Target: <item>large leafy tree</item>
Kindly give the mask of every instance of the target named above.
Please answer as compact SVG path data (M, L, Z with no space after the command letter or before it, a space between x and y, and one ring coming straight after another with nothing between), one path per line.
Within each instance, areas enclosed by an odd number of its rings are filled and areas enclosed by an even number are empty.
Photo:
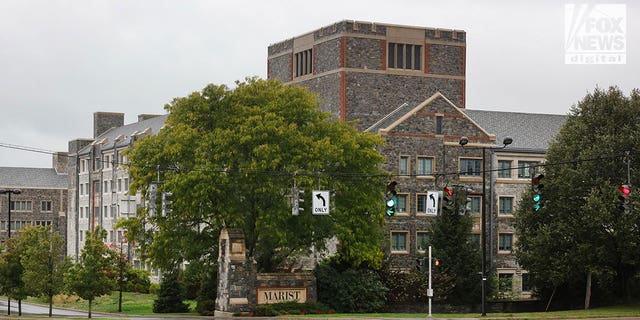
M640 180L638 149L640 142L640 98L638 90L633 90L628 98L618 88L612 87L607 90L597 89L573 107L565 125L548 150L545 163L539 172L544 172L543 207L539 212L534 210L531 202L523 200L515 215L518 238L516 255L521 265L530 271L535 285L544 293L546 288L564 290L564 298L570 295L579 296L574 288L584 288L585 309L589 307L592 293L602 301L608 298L629 298L629 283L640 271L640 208L636 200L626 211L618 209L618 186ZM533 193L531 189L522 197L529 200ZM634 190L633 199L638 191Z
M158 266L171 269L182 260L216 259L219 230L224 227L242 228L249 254L257 260L260 269L272 271L278 268L287 257L304 252L313 245L321 250L327 238L336 237L340 240L340 255L355 264L367 263L380 264L382 256L380 245L384 221L380 187L385 176L379 166L385 159L375 150L383 141L373 134L359 133L351 123L339 121L320 111L316 97L301 87L284 85L276 81L250 78L230 89L225 86L210 85L186 97L176 99L165 107L169 114L166 127L157 134L139 140L129 154L133 190L148 191L148 186L160 176L160 190L173 192L173 212L169 215L152 217L143 211L137 219L122 224L142 247L143 252ZM331 216L311 215L311 189L331 189ZM292 216L290 203L291 189L295 185L306 192L306 209L298 216ZM154 232L145 231L144 224L153 224Z
M98 227L93 231L87 231L85 244L82 250L79 261L70 268L67 273L65 278L68 289L73 293L77 294L79 297L88 301L88 317L92 318L92 303L95 298L108 293L116 286L110 276L116 272L116 267L113 252L104 245L103 240L106 236L106 231Z
M63 290L63 276L70 264L69 258L64 255L64 248L65 244L64 240L59 233L53 231L52 226L38 226L36 227L29 227L21 231L19 236L20 240L20 245L25 247L20 261L24 268L23 279L28 292L35 295L46 297L49 303L49 316L52 317L53 296L59 293Z

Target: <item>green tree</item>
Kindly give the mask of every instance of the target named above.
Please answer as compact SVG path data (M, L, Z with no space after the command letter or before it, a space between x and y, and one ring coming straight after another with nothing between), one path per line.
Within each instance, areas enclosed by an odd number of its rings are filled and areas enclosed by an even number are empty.
M436 217L431 227L431 243L433 247L433 256L439 258L442 264L440 272L450 277L442 277L444 287L452 285L448 282L453 280L453 288L448 293L446 300L451 303L470 303L477 302L480 296L481 280L478 275L481 270L481 257L477 245L470 237L472 231L473 221L470 213L466 210L467 196L468 192L465 188L455 187L451 205L443 204L442 213Z
M608 299L629 298L629 285L640 269L640 232L636 229L640 222L637 199L625 212L618 209L618 186L640 180L640 158L637 154L640 143L640 98L638 90L633 90L628 98L618 88L612 87L607 90L597 89L572 108L566 123L547 151L545 164L538 168L538 172L544 172L543 206L540 211L533 210L532 202L523 200L516 213L516 229L518 238L516 255L520 264L531 272L532 280L541 293L578 287L584 288L584 307L589 308L592 292L597 292L601 301ZM531 199L534 191L530 190L523 195L523 199Z
M18 300L18 314L22 315L21 303L22 299L26 298L28 294L23 278L24 272L24 268L21 261L21 258L24 252L24 247L16 237L5 240L5 250L2 252L0 260L0 283L1 293L11 299Z
M174 313L189 312L189 306L183 302L184 298L184 293L182 284L179 279L180 273L179 269L172 269L174 270L164 271L157 299L154 300L153 309L153 313Z
M81 298L88 301L88 317L92 318L92 301L97 297L111 292L115 285L111 277L117 273L113 255L111 251L104 245L103 240L107 234L105 230L98 227L92 232L87 230L85 243L78 261L69 270L66 276L66 283L69 291L76 294Z
M63 276L70 264L69 259L64 254L64 250L65 242L59 233L53 231L53 226L38 226L36 227L29 227L22 230L19 236L21 246L24 246L21 262L24 268L23 280L27 289L30 294L46 297L49 303L49 316L52 317L53 296L61 292L63 288Z
M129 154L132 191L146 191L160 172L161 190L173 192L173 212L167 216L150 216L143 211L138 219L127 221L123 225L155 264L162 268L170 268L184 260L216 259L218 235L223 226L243 229L249 254L257 260L259 269L265 271L275 271L286 258L308 251L312 245L321 250L327 238L336 237L341 243L341 255L355 264L366 263L380 265L382 260L380 245L384 221L380 187L385 176L379 166L385 159L375 150L383 141L373 134L358 132L352 123L339 121L320 111L316 97L301 87L284 85L277 81L252 79L236 83L236 89L212 85L183 98L177 98L165 107L169 114L166 126L156 135L139 140ZM310 214L311 190L317 188L331 190L331 216L315 216ZM306 210L298 216L292 216L290 199L293 184L306 191ZM152 234L139 227L149 221L157 226L157 231Z

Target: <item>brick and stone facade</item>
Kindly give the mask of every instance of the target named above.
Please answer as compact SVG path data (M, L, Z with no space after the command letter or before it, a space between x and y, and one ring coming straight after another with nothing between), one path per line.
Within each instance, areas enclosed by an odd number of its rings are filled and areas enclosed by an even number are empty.
M270 45L268 51L268 78L280 80L284 83L294 83L307 87L319 96L323 110L331 113L337 118L344 120L359 120L358 127L363 130L405 102L413 105L417 105L438 91L442 93L460 107L464 107L466 36L465 31L415 27L352 21L342 21L294 38ZM418 61L420 69L391 68L388 64L388 47L390 43L406 44L420 47L417 56L414 50L411 58ZM312 53L313 67L312 72L296 77L296 53L310 49Z
M53 226L54 231L59 232L64 239L67 233L66 225L67 209L67 186L66 157L66 153L54 153L52 168L34 168L0 167L0 189L7 191L19 190L17 194L11 193L11 202L15 204L11 208L11 220L8 222L9 198L8 194L0 194L0 238L4 241L8 235L9 225L11 230L11 236L17 236L19 231L28 226Z
M350 21L342 21L293 38L270 45L268 49L268 79L278 79L287 84L304 86L318 95L322 110L341 120L357 120L358 129L379 134L386 140L381 152L387 160L384 166L398 183L399 204L403 206L393 217L387 219L386 238L383 247L396 269L415 268L415 256L424 256L424 249L419 241L428 238L429 225L434 219L424 212L424 202L428 191L441 191L443 187L458 184L471 188L471 210L474 221L471 237L481 245L481 210L486 192L486 238L488 271L501 276L512 276L513 297L527 298L530 294L522 276L527 273L518 266L514 254L516 240L513 213L531 177L520 176L518 166L541 162L548 143L564 122L563 116L510 113L473 112L465 109L466 63L466 35L464 31ZM398 50L398 43L405 51L404 61L390 59L393 50ZM500 175L494 169L507 162L511 165L510 176ZM513 136L515 143L508 148L499 149L505 134ZM462 174L463 166L472 165L484 173ZM546 133L534 128L536 121L545 121ZM468 137L470 143L464 148L458 143L463 136ZM311 59L312 69L304 68L305 59ZM412 62L411 69L405 64L410 58ZM483 175L487 186L483 193ZM299 55L310 51L311 57ZM403 242L401 246L393 246L399 241Z

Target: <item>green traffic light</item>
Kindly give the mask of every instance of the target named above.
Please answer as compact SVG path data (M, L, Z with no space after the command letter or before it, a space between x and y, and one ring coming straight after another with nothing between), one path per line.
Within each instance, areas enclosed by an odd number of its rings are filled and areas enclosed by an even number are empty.
M540 211L541 207L541 206L540 204L536 204L534 207L535 212L536 212Z
M533 197L533 201L537 203L538 202L541 200L542 196L541 194L537 194Z

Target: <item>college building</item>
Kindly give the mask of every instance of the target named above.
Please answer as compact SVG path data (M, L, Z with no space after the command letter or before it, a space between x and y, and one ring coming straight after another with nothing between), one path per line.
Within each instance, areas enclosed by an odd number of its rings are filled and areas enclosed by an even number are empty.
M543 160L547 146L566 120L566 116L558 115L469 110L465 106L466 66L466 35L465 31L353 21L341 21L331 25L270 45L268 51L268 78L277 79L287 84L304 86L319 96L323 110L342 120L357 120L358 129L378 134L385 139L385 145L381 151L387 160L384 168L392 173L397 182L398 202L396 215L387 218L385 250L397 270L415 268L416 258L424 256L429 237L429 226L434 216L427 213L427 196L430 191L442 191L446 186L463 185L471 190L469 207L475 220L470 238L480 246L486 244L488 269L500 279L500 292L511 297L526 298L531 294L526 271L519 267L514 255L516 237L512 213L520 201L522 192L531 184L532 172ZM481 210L485 204L485 239L482 238ZM507 136L512 139L508 146L501 145Z
M469 207L475 221L469 238L487 249L488 270L500 279L500 292L514 298L528 298L530 294L526 271L519 266L514 255L516 237L513 212L520 202L522 193L531 186L531 179L549 144L565 122L567 116L557 115L490 111L467 109L465 99L466 75L466 35L465 31L354 21L342 21L268 46L267 77L287 84L304 86L318 95L322 109L342 121L356 121L358 130L377 134L384 138L385 144L380 151L387 159L384 168L393 174L397 182L398 202L396 215L387 218L384 251L390 257L393 267L400 270L415 268L415 258L424 256L429 237L429 227L435 216L427 210L429 193L455 185L463 185L471 190ZM130 180L124 150L135 146L135 141L145 136L157 134L164 126L167 115L140 115L137 122L125 125L123 113L95 112L92 138L70 140L68 152L55 155L53 169L0 168L0 190L22 190L8 199L8 194L0 194L0 237L6 238L9 226L13 232L28 225L53 224L67 239L67 254L77 260L84 243L85 232L99 226L107 231L106 243L114 250L124 250L134 267L144 268L133 247L126 243L124 231L116 227L117 220L136 216L138 209L148 205L142 194L129 195ZM9 205L12 213L11 222L6 219ZM482 216L486 229L482 238ZM511 138L509 145L502 145L506 138Z

